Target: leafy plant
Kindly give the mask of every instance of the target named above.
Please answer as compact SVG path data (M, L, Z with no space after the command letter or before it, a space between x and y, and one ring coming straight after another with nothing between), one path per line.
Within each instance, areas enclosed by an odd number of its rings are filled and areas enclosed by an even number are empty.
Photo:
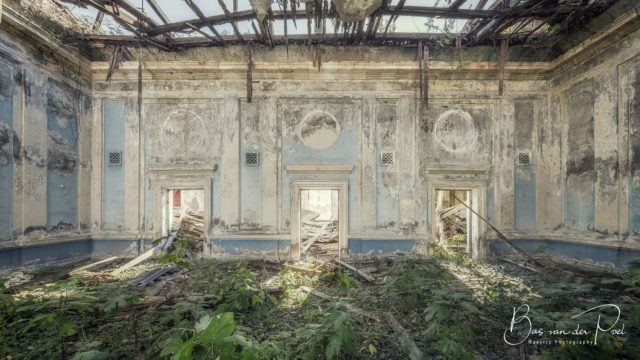
M354 317L348 313L336 310L327 313L322 324L309 324L295 331L295 337L299 344L300 356L304 359L316 359L318 351L323 351L329 360L336 358L339 354L350 354L356 351L358 342L353 329Z
M61 282L60 284L44 289L48 296L43 299L29 302L19 307L16 311L22 318L11 325L18 327L17 334L24 334L31 331L36 328L42 330L54 333L59 340L59 346L61 357L66 359L66 339L77 333L77 327L74 320L78 315L93 312L97 306L99 299L88 292L79 292L77 286L80 279L78 276L73 276L67 281ZM50 296L55 294L58 296Z
M470 326L468 320L463 317L477 315L481 312L469 299L468 295L463 293L449 293L443 290L433 290L434 297L425 309L425 320L429 325L423 333L430 339L434 341L439 352L447 359L472 359L473 357L469 349L469 339L473 338L474 332ZM464 310L464 315L460 316L449 310L452 308L460 308Z
M179 268L189 268L198 255L199 251L199 242L196 236L191 231L180 229L175 233L175 238L170 248L172 249L158 259L161 264L172 264ZM165 237L154 240L153 245L155 246L166 240L169 237Z
M245 265L240 265L234 272L229 280L221 284L217 284L213 291L219 298L224 298L225 302L218 307L218 311L242 311L263 304L266 299L266 294L263 289L259 287L255 280L257 274L250 270Z
M333 271L329 271L323 272L319 279L334 283L346 288L353 288L359 283L350 276L340 269Z
M195 324L194 329L180 331L177 336L170 340L160 353L163 358L172 355L172 360L189 360L193 358L224 359L255 359L268 358L272 356L262 356L273 352L277 352L272 343L256 344L236 330L237 326L232 311L216 315L203 317Z

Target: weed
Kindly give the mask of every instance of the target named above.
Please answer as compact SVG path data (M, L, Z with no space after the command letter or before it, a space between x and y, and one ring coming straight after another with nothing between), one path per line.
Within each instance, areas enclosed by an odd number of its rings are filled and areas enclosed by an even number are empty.
M353 329L354 318L352 314L336 310L326 313L322 324L308 324L301 328L295 330L295 339L298 344L298 355L304 359L316 359L319 352L323 352L329 360L334 358L341 354L350 354L356 351L359 342Z

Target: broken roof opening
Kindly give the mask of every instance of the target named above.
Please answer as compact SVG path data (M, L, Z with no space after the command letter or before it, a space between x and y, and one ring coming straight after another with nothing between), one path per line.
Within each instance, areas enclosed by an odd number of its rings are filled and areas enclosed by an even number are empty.
M412 46L421 42L441 46L473 46L498 43L506 39L511 45L534 44L541 46L552 43L554 39L581 26L610 7L617 0L345 0L219 0L215 1L193 0L47 0L63 5L84 25L82 31L72 30L72 40L103 44L131 45L142 43L170 51L199 46L223 46L233 44L260 44L269 46L295 44Z

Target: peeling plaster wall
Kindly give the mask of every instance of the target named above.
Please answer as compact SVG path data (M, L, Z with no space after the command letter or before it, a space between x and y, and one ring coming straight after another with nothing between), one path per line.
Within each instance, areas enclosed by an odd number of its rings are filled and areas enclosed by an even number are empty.
M308 47L290 46L288 58L282 48L255 48L252 102L246 100L246 64L236 61L243 55L244 47L204 48L169 54L144 50L142 102L138 104L138 63L124 62L109 82L104 81L107 65L101 62L92 64L91 96L76 102L72 72L60 63L42 64L37 57L14 56L34 51L6 33L0 33L0 79L13 79L13 86L0 86L0 108L12 105L11 121L0 119L18 135L0 144L5 153L19 144L19 156L7 157L14 165L0 163L0 187L14 187L13 199L0 205L0 213L10 213L10 231L35 244L93 239L89 252L98 257L115 255L132 256L148 248L149 241L159 235L163 225L157 221L163 205L158 189L203 186L209 190L208 250L212 256L289 258L291 245L291 185L293 181L346 181L348 185L348 250L353 254L380 254L411 250L413 246L430 242L433 229L433 189L451 187L477 190L475 201L487 218L509 237L531 251L541 244L547 256L573 256L613 267L624 266L640 252L640 30L609 44L607 50L549 65L509 63L504 95L498 95L497 73L491 64L471 62L452 71L435 61L430 76L428 106L419 100L417 65L412 48L321 48L322 67L315 67ZM287 168L301 165L350 165L351 173L290 173ZM480 247L502 252L494 232L482 230ZM105 166L108 151L123 150L123 166L117 169ZM496 60L497 49L469 49L484 59ZM258 167L245 164L248 152L259 152ZM531 153L531 165L518 165L518 152ZM68 125L76 116L81 126L77 140ZM394 164L382 165L382 152L394 153ZM16 265L16 250L4 253L0 254ZM0 222L0 236L7 233L7 224ZM62 222L72 227L50 231ZM446 62L448 55L436 52ZM91 232L82 232L91 223Z
M3 194L3 200L0 204L0 236L9 236L12 234L13 214L13 174L14 162L19 161L20 147L18 134L15 131L13 125L13 106L14 84L14 68L10 64L0 61L0 194Z
M4 23L0 32L0 269L24 265L36 265L91 256L91 243L88 228L90 211L91 125L90 121L91 107L90 85L86 78L78 74L78 65L73 63L74 59L55 53L48 53L46 44L38 44L27 37L15 34Z
M245 69L240 65L204 65L203 80L180 72L179 68L194 66L190 61L167 65L168 69L143 75L144 132L133 136L143 143L145 160L140 169L146 179L139 195L143 197L145 226L144 232L122 232L118 238L151 238L157 226L152 219L159 206L153 203L147 165L216 165L212 189L210 229L211 251L215 256L289 257L291 181L349 181L349 249L351 253L379 254L400 251L430 240L433 214L429 213L430 187L475 187L483 193L478 199L488 219L515 241L553 241L584 246L580 256L592 245L629 248L630 254L640 249L637 244L639 188L633 176L624 175L624 135L631 144L626 156L635 160L632 144L636 139L634 106L628 115L618 115L618 90L621 73L615 70L625 56L639 53L640 34L635 33L623 55L599 55L587 62L547 73L546 77L507 81L505 95L497 96L497 81L475 73L462 79L433 76L428 107L424 107L417 98L417 77L405 75L391 62L381 71L339 70L342 63L324 63L328 70L299 67L306 62L305 54L292 51L289 60L256 52L256 58L269 60L262 63L297 69L254 73L254 95L251 104L246 101ZM136 96L135 66L127 67L108 84L97 77L93 87L95 99ZM350 174L289 174L288 165L353 165ZM245 165L247 152L259 152L260 166ZM381 153L390 151L396 156L392 165L381 165ZM520 152L532 155L530 165L519 165L517 159ZM174 112L190 112L174 125L170 124ZM632 71L623 78L637 83L635 67L628 65ZM486 246L496 235L488 229L481 246ZM618 126L618 116L630 116L627 127ZM125 209L137 209L137 201L125 200ZM368 53L367 60L381 65L385 62ZM136 117L136 107L127 108L127 117ZM135 188L136 180L127 176L127 187ZM635 101L635 92L626 91L625 96ZM561 248L549 245L550 252ZM620 230L626 221L629 229Z

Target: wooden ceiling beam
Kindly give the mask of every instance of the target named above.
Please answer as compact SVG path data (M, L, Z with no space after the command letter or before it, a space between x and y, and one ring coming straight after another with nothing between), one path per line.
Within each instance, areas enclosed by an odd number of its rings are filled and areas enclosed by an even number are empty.
M448 7L451 9L458 9L468 0L454 0L454 2Z
M139 20L147 24L152 28L159 25L150 17L144 13L131 3L127 0L109 0L116 4L121 8L128 12ZM107 2L106 0L102 2Z
M147 0L147 1L152 8L153 10L162 21L165 24L171 23L170 19L158 4L155 0Z
M459 9L413 6L403 6L396 14L396 6L390 6L383 11L384 15L412 16L417 17L436 17L448 19L499 19L505 15L504 11L499 9L491 10ZM243 10L245 11L232 12L205 17L201 11L198 19L176 22L148 29L147 34L154 36L169 32L183 31L190 28L189 24L198 28L206 26L210 26L230 23L247 20L251 20L256 18L255 14L253 10ZM547 16L554 13L558 10L557 7L548 7L533 9L533 10L511 8L507 18L534 17L540 17ZM305 9L300 9L295 11L291 10L285 15L284 11L280 10L273 11L273 20L284 20L294 15L297 17L307 17ZM562 13L568 13L585 8L582 6L574 6L565 8ZM189 4L193 4L192 0L183 0Z
M199 29L204 26L197 22L203 22L206 18L204 14L198 6L191 0L184 0L184 1L198 17L198 20L189 21L180 23L185 23L186 27L191 29L195 28ZM224 43L224 40L220 33L214 28L213 24L205 24L212 32L221 43ZM162 31L157 34L162 34L168 31ZM165 26L169 26L172 24L167 24Z

